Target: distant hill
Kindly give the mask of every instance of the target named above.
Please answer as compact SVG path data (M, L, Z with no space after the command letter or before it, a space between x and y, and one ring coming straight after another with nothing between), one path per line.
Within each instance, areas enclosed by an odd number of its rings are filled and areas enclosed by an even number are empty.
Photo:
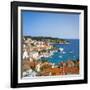
M68 40L64 39L57 38L51 37L46 37L40 36L36 37L32 36L24 36L25 39L30 38L33 40L42 41L46 41L51 43L55 43L68 44L70 42Z

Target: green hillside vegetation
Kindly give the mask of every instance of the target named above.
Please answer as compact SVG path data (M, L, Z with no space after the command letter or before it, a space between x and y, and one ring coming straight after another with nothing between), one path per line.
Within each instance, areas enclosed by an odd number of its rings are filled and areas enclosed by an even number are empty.
M50 37L46 37L40 36L36 37L28 36L24 36L25 39L30 38L33 40L42 41L44 41L52 43L59 43L64 44L68 44L70 42L68 40L56 38Z

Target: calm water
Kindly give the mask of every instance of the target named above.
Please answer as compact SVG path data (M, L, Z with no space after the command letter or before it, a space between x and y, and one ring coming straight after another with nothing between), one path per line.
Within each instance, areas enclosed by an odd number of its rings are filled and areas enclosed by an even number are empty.
M79 59L79 40L77 39L73 39L75 40L67 40L71 43L69 44L54 44L52 45L60 49L61 48L63 48L63 51L58 51L53 53L53 55L47 58L42 58L48 60L50 62L57 64L60 62L68 60L75 60Z

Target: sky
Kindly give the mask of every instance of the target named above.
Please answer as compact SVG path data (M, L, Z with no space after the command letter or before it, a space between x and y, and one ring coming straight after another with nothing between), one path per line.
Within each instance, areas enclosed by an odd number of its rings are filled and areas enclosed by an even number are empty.
M62 13L64 12L56 13L45 12L27 11L23 11L21 12L22 22L22 27L23 35L26 36L39 36L54 37L60 38L71 39L79 39L79 14L75 13Z

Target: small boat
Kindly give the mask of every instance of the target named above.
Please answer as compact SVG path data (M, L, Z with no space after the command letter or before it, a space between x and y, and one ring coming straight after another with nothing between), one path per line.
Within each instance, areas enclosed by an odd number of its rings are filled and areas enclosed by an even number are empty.
M59 48L59 51L62 52L63 52L64 49L63 48Z
M62 58L62 56L59 56L59 58Z
M73 53L71 50L69 53Z
M62 53L65 54L67 53L63 51Z

